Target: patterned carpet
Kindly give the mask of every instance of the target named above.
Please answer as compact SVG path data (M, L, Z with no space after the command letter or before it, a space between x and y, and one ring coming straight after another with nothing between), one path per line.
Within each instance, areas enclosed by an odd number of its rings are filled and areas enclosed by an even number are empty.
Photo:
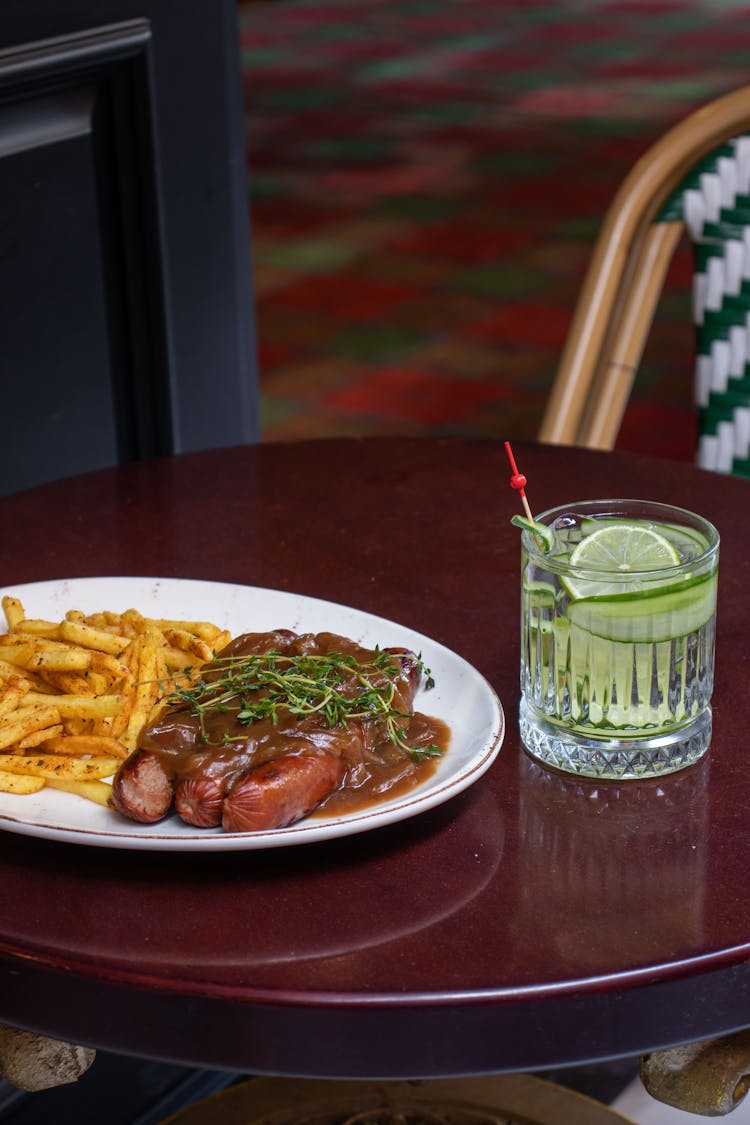
M240 6L264 440L384 433L457 433L521 438L535 435L601 216L625 173L649 143L694 106L747 82L750 75L750 4L731 0L567 0L555 3L526 0L245 0ZM692 459L694 446L688 251L676 257L621 435L619 446Z

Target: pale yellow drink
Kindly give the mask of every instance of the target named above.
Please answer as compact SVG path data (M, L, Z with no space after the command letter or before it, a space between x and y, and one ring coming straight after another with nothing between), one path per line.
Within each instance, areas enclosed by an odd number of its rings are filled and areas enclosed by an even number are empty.
M520 737L533 756L557 768L594 777L649 777L683 768L702 757L710 743L719 537L714 527L700 517L669 506L637 501L596 501L567 505L536 518L547 529L543 536L524 530L522 540Z

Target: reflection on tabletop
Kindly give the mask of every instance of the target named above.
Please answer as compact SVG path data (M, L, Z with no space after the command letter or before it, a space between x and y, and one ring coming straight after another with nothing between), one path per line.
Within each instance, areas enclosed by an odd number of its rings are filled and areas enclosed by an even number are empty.
M537 942L549 946L573 971L583 967L604 973L665 958L672 960L696 952L704 937L709 759L664 780L617 783L574 778L542 768L524 754L519 755L520 786L519 830L524 843L520 855L518 924Z
M0 926L6 942L35 928L37 944L51 952L107 961L127 972L129 962L156 967L183 963L186 925L190 926L192 960L230 973L253 966L281 966L309 959L337 958L401 939L447 920L476 900L496 876L503 856L504 824L491 791L475 787L466 794L405 824L346 841L333 841L312 847L223 854L218 868L215 855L172 856L168 853L125 858L127 866L106 851L68 848L50 853L46 842L2 837L7 884L24 881L25 893L13 896ZM66 888L65 901L49 902L46 918L39 921L37 905L46 882L57 869L57 878ZM361 910L362 890L377 887L377 911ZM403 880L382 879L394 852L398 857ZM285 912L281 926L276 901L293 893L295 910ZM232 927L216 927L215 919L227 909L233 916ZM422 870L428 854L433 875L429 880L409 877ZM39 848L39 863L29 864L34 848ZM315 873L316 893L308 891L311 873ZM163 897L166 884L170 887L168 903ZM120 879L112 881L113 868L119 871ZM325 903L325 922L321 918L321 902ZM456 837L461 839L460 855L456 851Z

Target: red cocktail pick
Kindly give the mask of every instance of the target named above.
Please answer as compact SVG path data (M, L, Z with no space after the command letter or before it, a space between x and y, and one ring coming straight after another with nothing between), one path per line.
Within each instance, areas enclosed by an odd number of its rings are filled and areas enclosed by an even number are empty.
M506 441L504 445L512 471L512 475L510 479L511 486L518 491L526 514L529 520L533 522L533 516L526 496L525 489L527 482L527 478L519 472L511 447L510 442Z

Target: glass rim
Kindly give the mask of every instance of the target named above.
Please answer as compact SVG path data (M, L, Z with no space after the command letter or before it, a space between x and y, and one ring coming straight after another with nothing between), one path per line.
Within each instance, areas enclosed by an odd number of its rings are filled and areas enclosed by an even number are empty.
M718 555L720 540L719 531L709 519L693 511L667 502L622 498L605 499L581 500L553 507L534 515L534 520L547 526L557 517L564 514L589 515L595 511L600 518L606 517L608 508L613 517L635 520L642 519L658 522L673 522L679 526L691 527L708 536L709 546L691 559L656 570L632 570L621 573L571 564L568 560L555 558L541 549L531 530L522 531L522 541L529 555L553 573L574 575L600 582L605 573L608 581L625 586L637 579L663 582L665 578L684 576ZM666 517L672 513L676 518L671 521Z

